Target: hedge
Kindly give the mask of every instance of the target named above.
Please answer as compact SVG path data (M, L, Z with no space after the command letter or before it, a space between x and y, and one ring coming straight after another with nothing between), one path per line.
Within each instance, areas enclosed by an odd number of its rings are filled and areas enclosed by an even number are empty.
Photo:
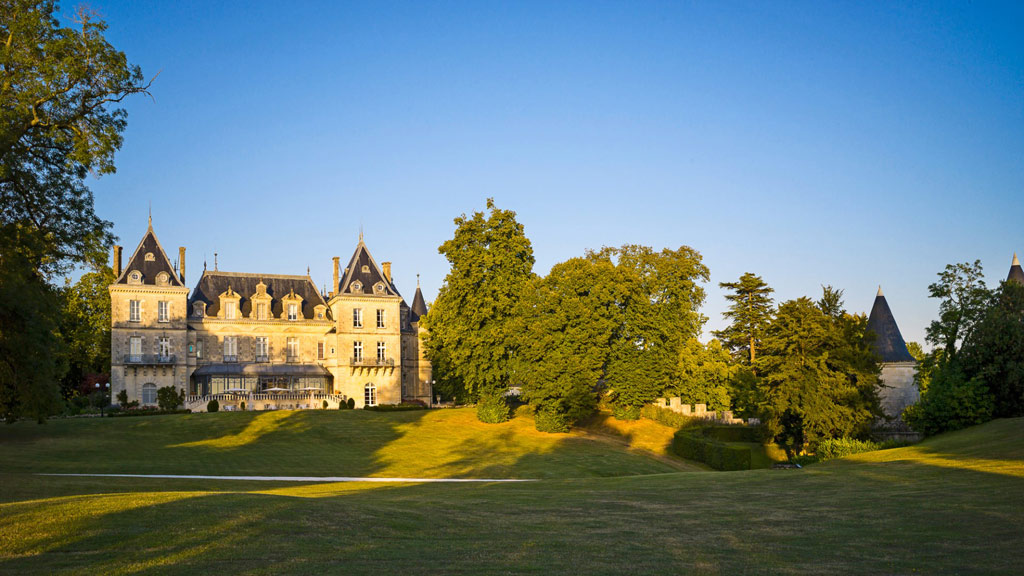
M427 408L420 404L404 403L399 404L385 404L374 406L367 406L363 408L366 410L384 412L423 410Z
M725 471L744 470L751 469L753 449L760 447L756 442L742 441L729 441L719 437L724 436L730 438L745 438L756 437L756 429L724 426L713 426L691 430L680 430L675 433L672 443L672 450L684 458L705 463L713 469Z
M108 413L108 417L124 417L147 416L178 414L188 414L192 411L188 409L162 410L158 409L133 409L131 410L121 410Z

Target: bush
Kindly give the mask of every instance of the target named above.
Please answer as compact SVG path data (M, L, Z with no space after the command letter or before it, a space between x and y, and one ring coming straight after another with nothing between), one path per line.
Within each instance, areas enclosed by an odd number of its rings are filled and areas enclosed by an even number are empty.
M482 396L477 403L477 416L479 421L486 423L501 423L509 420L509 407L503 396Z
M875 442L858 440L850 438L840 438L836 439L830 439L820 442L817 447L815 453L821 461L845 457L854 454L878 450L882 447Z
M128 400L127 391L123 388L117 395L116 397L120 406L125 408L128 404Z
M569 416L554 409L542 407L534 413L535 427L538 431L552 433L565 433L569 432L571 423Z
M327 410L329 406L329 404L327 400L323 400L322 406L324 410Z
M110 416L115 417L125 417L148 416L179 414L188 414L192 411L187 409L163 410L151 407L145 407L147 408L125 410L121 410L110 413Z
M732 429L745 430L738 427L717 426L713 427L678 431L673 436L672 449L675 453L684 458L705 463L713 469L725 471L744 470L751 470L754 449L759 446L755 443L729 443L715 439L714 435L722 429Z
M642 408L640 412L641 417L649 419L670 427L677 428L683 428L692 426L701 422L700 420L674 412L672 410L653 405L647 405Z
M534 407L528 404L521 404L514 409L513 414L513 418L523 417L525 418L534 416L535 411Z
M184 390L180 393L172 386L165 386L157 390L157 404L160 409L166 411L171 411L175 410L183 404L184 398Z
M613 405L612 411L614 418L621 420L636 420L640 418L642 410L642 407L634 406L625 406Z
M354 398L349 398L346 403L347 409L354 409L355 407L355 402Z
M240 409L241 411L245 411L246 409L246 403L243 401L241 401L240 404Z
M925 436L929 436L944 432L957 430L986 422L992 419L995 408L995 399L985 382L979 377L966 381L954 370L945 369L939 374L935 376L916 404L908 407L903 414L903 418L911 428Z
M387 404L374 406L368 406L364 408L366 410L384 412L411 411L414 410L424 410L427 408L421 404L409 403L400 403L391 405Z
M213 399L208 402L207 407L207 412L213 413L219 411L219 402L215 399Z

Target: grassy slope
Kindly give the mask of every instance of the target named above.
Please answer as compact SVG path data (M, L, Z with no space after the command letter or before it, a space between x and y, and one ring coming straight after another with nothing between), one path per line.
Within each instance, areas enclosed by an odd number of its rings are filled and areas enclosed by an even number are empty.
M590 477L596 470L567 456L593 449L593 459L619 452L613 444L569 438L500 464L517 476L541 469L541 460L558 472L558 479L522 484L444 485L319 484L309 485L36 477L23 473L39 462L53 467L61 457L93 465L60 446L81 436L71 425L69 435L0 430L0 487L6 504L0 505L0 573L191 573L205 571L272 573L634 573L1013 573L1024 561L1020 540L1024 524L1024 419L999 421L902 449L873 453L793 471L687 472L641 476ZM415 432L450 433L452 413L434 426L397 414L372 415L369 428L399 428L416 424ZM511 423L512 436L492 427L480 430L475 445L507 446L529 427ZM409 431L374 453L372 472L389 469L402 441L412 442ZM466 452L441 467L418 464L415 468L458 473L497 468L465 461ZM614 469L625 474L630 466L619 463Z

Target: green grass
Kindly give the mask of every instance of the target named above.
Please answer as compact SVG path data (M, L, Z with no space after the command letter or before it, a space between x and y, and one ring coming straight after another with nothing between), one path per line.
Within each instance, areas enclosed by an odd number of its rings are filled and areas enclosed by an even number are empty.
M523 419L497 426L475 425L468 410L419 413L297 412L262 420L263 414L224 414L17 424L0 429L0 573L185 574L206 572L272 574L346 573L533 574L566 573L628 574L1016 573L1024 560L1024 419L1002 420L905 448L858 455L798 470L734 472L684 471L660 454L664 432L646 423L590 422L587 433L567 437L536 433ZM516 484L297 484L48 477L31 475L36 471L350 475L540 477L546 480Z

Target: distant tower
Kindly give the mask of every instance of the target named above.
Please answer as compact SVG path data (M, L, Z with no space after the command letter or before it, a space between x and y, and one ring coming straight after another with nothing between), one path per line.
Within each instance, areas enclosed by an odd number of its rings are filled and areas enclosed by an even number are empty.
M1024 269L1022 269L1021 265L1016 253L1014 254L1007 280L1016 282L1019 284L1024 285Z
M906 407L917 402L919 393L914 381L917 363L909 352L880 286L867 322L867 329L877 335L873 345L874 350L881 360L881 386L879 394L883 411L893 421L880 424L887 436L905 436L913 434L900 417Z

